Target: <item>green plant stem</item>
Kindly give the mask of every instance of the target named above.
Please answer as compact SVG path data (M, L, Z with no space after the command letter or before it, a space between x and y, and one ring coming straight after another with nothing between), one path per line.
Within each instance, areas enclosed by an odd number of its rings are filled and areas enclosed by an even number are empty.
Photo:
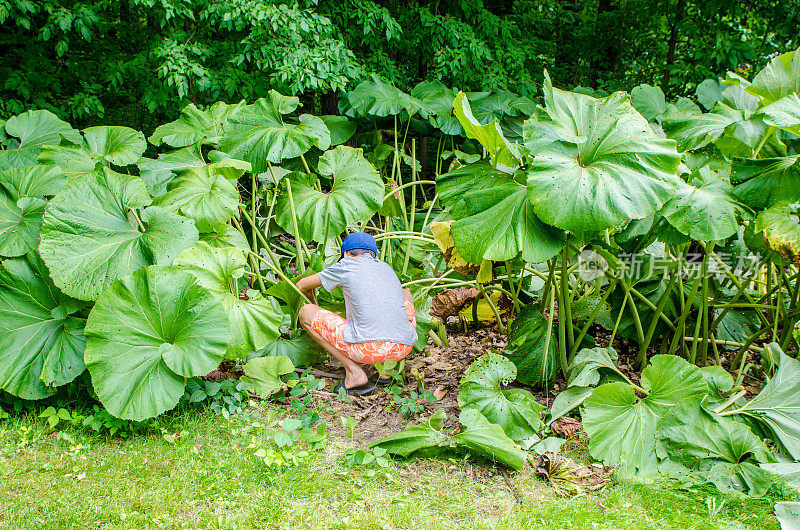
M250 251L248 254L248 259L250 266L253 271L253 276L256 277L259 284L259 289L262 291L266 291L266 287L257 262L252 259L251 255L254 252ZM241 225L234 216L231 220L239 233L247 240L243 229ZM244 206L240 204L240 209L244 209ZM267 248L268 252L270 250Z
M769 329L761 328L750 335L747 339L739 349L731 364L731 367L738 365L742 366L746 358L746 352L750 347L758 338L761 335Z
M708 262L709 258L708 254L713 248L713 242L705 244L701 243L705 250L703 260L701 267L702 282L701 310L702 330L703 339L700 350L700 366L707 366L707 356L709 344L709 325L708 321L710 308L708 302L708 292L709 288L708 275Z
M800 279L796 279L795 282L790 303L788 321L784 323L780 344L782 349L785 351L788 347L792 337L792 333L798 321L796 313L799 297L800 299Z
M691 286L689 296L676 326L676 331L669 349L669 353L675 354L677 348L680 344L680 340L685 334L685 325L689 315L691 313L694 299L700 287L701 279L699 275ZM683 274L680 269L677 274Z
M642 367L646 365L647 359L647 350L651 342L661 315L666 304L671 294L672 289L677 280L679 273L673 273L667 286L664 292L660 298L657 305L656 310L649 325L643 342L640 346L639 352L636 361L638 366Z
M423 230L425 230L428 225L428 222L433 208L438 198L438 190L434 195L433 199L431 201L426 214L423 224L421 228Z
M574 342L574 332L572 324L571 299L571 294L568 267L569 262L568 249L566 245L562 252L562 262L560 284L561 284L562 298L564 302L564 306L559 306L559 321L563 318L566 328L566 332L567 342L565 350L571 347Z
M284 281L286 281L293 290L300 295L303 300L308 304L313 302L297 287L295 283L284 274L280 269L258 255L251 251L249 254L265 264L277 275Z
M411 209L409 218L410 220L410 228L413 232L416 212L416 187L412 187L411 192ZM412 240L408 239L406 246L406 250L403 264L402 273L403 275L407 274L408 267L410 259L412 244ZM412 139L412 182L416 182L417 178L416 169L416 146L415 139Z
M408 235L392 233L388 233L384 234L381 234L374 236L376 241L381 241L393 239L403 240L404 239L413 240L417 240L429 244L435 244L435 241L433 239L424 237L423 238L424 234L418 233L414 235Z
M642 344L645 340L643 328L638 311L634 302L629 288L626 292L626 296L628 299L630 308L634 322L635 329L637 336L637 343ZM643 364L639 366L639 369L643 369L644 365ZM646 361L646 355L645 357L645 363Z
M138 225L140 232L144 233L146 230L139 216L134 208L127 210L131 213Z
M524 270L534 275L543 280L548 281L549 279L552 284L553 278L550 277L555 275L554 269L551 269L552 272L548 272L548 274L545 274L531 267L525 266Z
M553 325L553 321L555 312L555 291L551 290L550 295L549 309L548 320L548 326L545 339L545 343L543 351L547 353L544 354L549 354L549 349L551 338ZM565 378L569 377L568 376L568 366L562 364L561 368Z
M252 217L256 222L258 218L257 215L257 207L256 203L257 197L257 181L255 173L251 173L251 185ZM258 245L256 232L258 228L253 227L252 241L251 248L258 254Z
M720 265L722 269L738 289L741 289L743 294L749 303L756 304L756 303L739 280L713 251L708 252L712 258ZM767 328L771 327L765 316L763 315L761 311L754 311L761 321L763 326Z
M412 180L388 192L384 197L382 203L388 199L396 193L410 187L419 186L427 184L431 184L435 185L436 183L435 181L427 180Z
M569 357L568 361L571 363L580 347L583 340L591 326L594 324L598 314L609 297L617 283L616 278L607 288L604 294L602 295L600 303L597 304L590 314L586 322L576 338L569 352Z
M509 290L511 291L511 295L513 303L514 310L517 315L521 311L520 305L513 282L511 278L511 268L510 263L507 259L505 262L507 275L508 276L507 280L509 285Z
M543 288L543 292L541 300L542 305L548 299L550 291L553 287L555 279L555 268L556 264L555 257L549 261L548 266L548 274L539 276L539 277L545 281ZM525 267L526 270L534 271L529 268Z
M758 352L763 351L762 347L751 345L747 345L744 343L719 339L711 339L710 341L720 346L727 347L742 347L744 346L748 349ZM694 338L696 337L686 336L682 340L689 342L698 340Z
M768 126L764 136L763 136L761 140L754 151L753 158L757 158L761 150L767 141L777 129L775 126Z
M554 291L557 298L559 315L558 324L558 337L559 359L561 367L565 377L567 376L568 359L566 337L566 326L564 312L564 307L566 304L564 290L554 283L551 289ZM554 260L554 267L555 265L555 258Z
M741 390L740 392L736 393L731 396L723 403L714 409L713 412L719 414L730 406L746 394L746 390Z
M290 209L292 217L292 224L295 240L296 255L297 264L299 267L301 273L305 273L305 265L302 248L302 239L300 238L298 222L292 194L291 183L291 179L285 179L287 192L288 194Z
M326 247L329 233L330 221L330 216L331 218L330 212L326 212L326 222L325 227L324 238L321 247L321 255L324 260Z
M492 301L490 297L482 284L478 283L479 288L481 292L488 304L491 309L497 320L498 328L499 333L505 333L505 328L502 322L500 314L498 310Z
M301 153L300 158L305 169L306 173L312 173L308 164L304 156Z

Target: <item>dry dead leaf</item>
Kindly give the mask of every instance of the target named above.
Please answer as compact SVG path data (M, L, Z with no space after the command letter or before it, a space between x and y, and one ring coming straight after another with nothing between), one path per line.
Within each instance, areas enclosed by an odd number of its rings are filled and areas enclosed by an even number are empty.
M432 315L438 317L443 321L446 321L448 317L456 315L480 293L478 289L471 287L461 287L454 289L448 289L434 296L430 313Z
M557 436L567 439L578 432L582 430L583 427L581 422L573 418L565 417L561 417L554 421L550 426L550 427Z
M440 400L445 396L446 396L449 390L445 387L443 386L439 386L434 390L433 394L436 399L436 400Z
M547 479L559 495L569 497L585 494L587 492L599 490L611 480L610 475L615 466L583 466L566 457L550 452L546 452L538 458L534 466L535 474Z

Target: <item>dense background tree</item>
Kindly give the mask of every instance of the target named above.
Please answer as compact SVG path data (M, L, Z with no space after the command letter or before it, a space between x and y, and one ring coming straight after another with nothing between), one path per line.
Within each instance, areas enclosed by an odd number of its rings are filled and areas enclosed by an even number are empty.
M302 96L306 106L335 110L337 93L375 72L406 88L424 79L436 79L465 90L506 89L527 95L535 94L545 67L556 84L608 91L626 89L643 82L659 84L670 95L690 94L701 80L731 70L749 73L762 67L773 54L798 47L799 0L518 0L510 3L476 0L407 1L325 0L0 0L0 118L31 108L47 108L81 127L101 122L124 124L149 132L155 124L174 118L187 102L254 100L271 88Z

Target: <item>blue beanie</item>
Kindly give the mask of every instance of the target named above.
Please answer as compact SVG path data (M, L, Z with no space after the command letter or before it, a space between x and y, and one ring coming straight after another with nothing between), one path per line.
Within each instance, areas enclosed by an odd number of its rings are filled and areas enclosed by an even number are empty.
M378 251L376 242L372 235L363 232L355 232L348 235L344 240L341 247L340 259L344 257L344 253L351 250L360 249L371 250L377 255Z

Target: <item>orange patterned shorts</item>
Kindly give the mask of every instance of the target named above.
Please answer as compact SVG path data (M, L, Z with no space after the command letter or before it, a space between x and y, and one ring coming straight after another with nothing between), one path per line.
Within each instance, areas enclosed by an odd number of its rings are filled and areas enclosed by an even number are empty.
M321 308L316 315L311 325L312 329L323 337L327 341L354 361L359 363L372 364L383 362L387 359L404 359L411 351L414 345L406 345L388 341L359 343L348 343L343 340L343 334L346 323L346 319L339 315ZM406 300L405 305L408 318L412 325L416 330L416 323L414 306Z

